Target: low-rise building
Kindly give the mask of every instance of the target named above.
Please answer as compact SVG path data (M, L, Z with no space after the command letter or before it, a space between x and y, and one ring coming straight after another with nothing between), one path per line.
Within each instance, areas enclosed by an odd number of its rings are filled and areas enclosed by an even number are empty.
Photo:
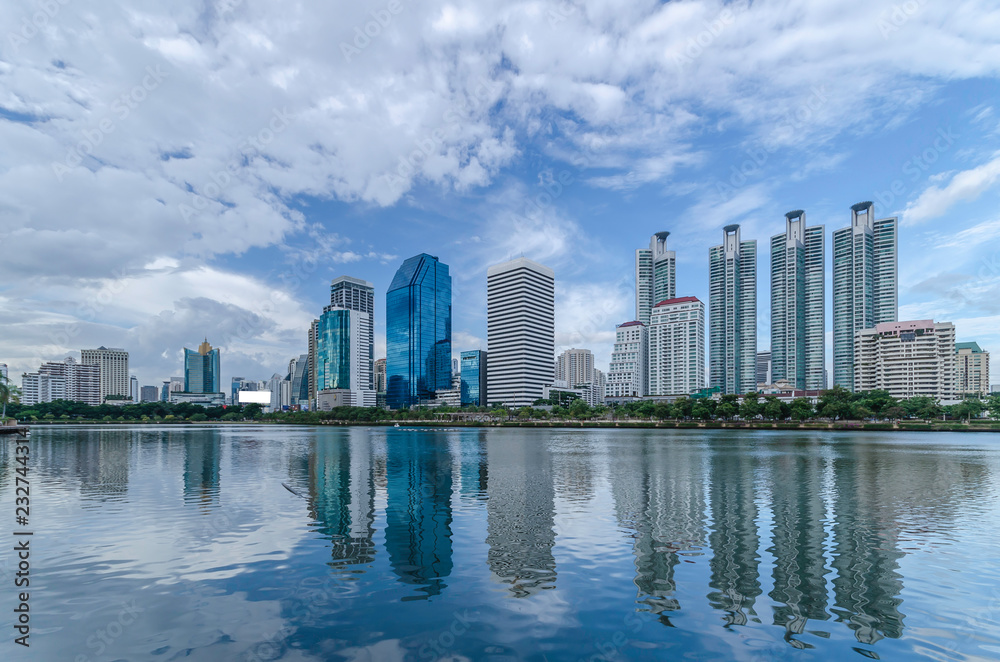
M640 321L631 321L616 326L616 338L605 382L605 397L617 399L644 397L648 391L648 373L647 369L648 353L648 327Z
M989 353L981 348L977 342L962 342L955 345L956 352L957 372L956 393L957 397L970 396L984 397L990 393L989 382Z
M67 358L62 362L48 362L42 365L36 373L27 373L22 376L22 391L21 402L26 405L32 405L60 400L80 401L90 405L101 405L101 379L100 366L79 364L72 358Z
M875 328L859 330L855 336L854 367L854 391L887 390L894 398L905 399L917 396L928 396L943 400L954 399L956 377L955 326L950 323L936 323L931 320L878 323Z

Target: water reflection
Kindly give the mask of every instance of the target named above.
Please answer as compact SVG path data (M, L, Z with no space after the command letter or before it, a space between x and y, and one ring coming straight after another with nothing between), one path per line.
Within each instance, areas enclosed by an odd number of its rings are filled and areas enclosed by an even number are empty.
M322 524L318 531L332 541L332 566L351 572L351 566L370 563L374 560L376 551L374 542L375 494L372 465L372 454L368 437L353 431L347 441L339 438L322 437L314 442L313 450L309 457L309 482L312 517Z
M942 619L956 621L976 605L989 603L988 590L1000 577L988 564L970 575L966 556L982 559L996 525L996 452L922 443L877 443L860 436L623 431L619 434L574 431L321 429L172 429L36 430L31 441L39 508L54 529L75 536L50 569L70 568L47 586L46 600L56 605L66 591L61 623L85 623L73 605L94 591L90 583L74 585L76 573L116 582L150 608L150 622L169 622L175 611L199 612L182 627L217 621L200 612L231 605L234 623L269 617L268 632L296 632L275 650L279 659L334 659L342 651L392 648L397 659L472 659L514 648L517 639L544 638L552 659L592 659L595 650L611 659L662 659L668 650L694 658L763 659L806 649L816 658L842 659L846 654L906 658L932 640L938 659L961 659L960 646L1000 645L989 627L964 640L944 642ZM157 584L198 586L199 602L170 602L171 614L153 616L155 601L184 598L142 595ZM174 659L222 637L174 632L156 655ZM0 449L0 499L13 502L12 445ZM149 649L129 655L125 641L140 647L139 629L120 640L122 659L147 659ZM195 520L211 535L175 542L174 531L196 531ZM109 619L80 625L82 641ZM767 642L754 656L738 645ZM967 552L968 540L980 541L979 552ZM192 659L212 659L204 650Z
M447 585L444 580L452 572L451 508L452 486L452 465L445 433L429 431L396 435L388 445L386 465L386 548L393 571L401 582L418 586L417 594L405 596L403 600L424 599L440 594Z
M638 590L638 602L669 626L668 612L680 610L681 606L675 596L676 586L674 573L683 556L698 555L704 544L704 516L706 501L703 481L689 479L702 474L702 460L689 448L671 448L646 435L640 442L617 450L611 457L611 482L618 523L633 537L636 574L634 582Z
M184 501L198 503L207 512L210 507L217 507L219 502L221 450L221 441L216 430L207 436L184 439Z
M769 471L773 523L771 531L772 546L768 550L775 558L772 575L773 587L768 596L777 604L773 610L773 625L785 626L785 640L796 648L812 648L810 644L794 637L805 632L809 620L824 621L830 618L827 608L827 561L824 551L825 539L826 506L821 492L827 467L826 458L814 453L805 454L781 453L771 457Z
M487 562L494 579L508 586L511 595L521 598L530 596L543 589L553 588L556 580L556 564L552 549L555 543L554 522L554 492L551 453L534 439L522 437L501 439L491 438L487 443L487 460L489 465L487 514L488 532L486 541L489 546Z

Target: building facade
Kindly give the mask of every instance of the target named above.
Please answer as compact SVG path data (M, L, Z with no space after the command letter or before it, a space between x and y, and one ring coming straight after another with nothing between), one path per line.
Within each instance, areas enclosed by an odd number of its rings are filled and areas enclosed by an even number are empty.
M438 390L451 389L452 319L452 283L448 265L427 254L420 254L406 260L397 271L387 293L386 327L387 331L387 406L392 409L400 409L434 401Z
M734 224L724 227L724 244L710 248L709 321L709 387L717 387L725 394L742 394L756 390L757 316L756 296L757 284L757 240L741 241L740 226Z
M380 408L386 408L386 400L387 377L386 368L386 359L382 358L375 361L374 365L375 375L374 374L376 397L376 406Z
M100 402L104 402L109 396L120 398L130 398L129 354L122 348L107 348L102 346L96 349L87 349L81 350L81 364L98 366L100 371Z
M221 393L221 374L220 349L211 347L206 338L196 351L184 348L184 384L183 391L187 393Z
M652 309L657 302L676 297L676 253L667 249L667 239L670 233L663 230L651 236L649 249L636 249L635 266L636 320L648 325Z
M370 332L367 344L372 349L372 354L369 358L368 372L372 380L367 390L375 390L374 377L374 324L375 320L374 299L374 285L367 281L347 276L342 276L332 280L330 306L367 313L371 319Z
M79 364L72 358L67 358L63 361L43 363L37 372L22 375L22 389L21 402L25 405L32 405L61 400L69 400L97 406L103 402L100 396L101 382L100 366Z
M856 334L861 330L874 328L879 324L897 321L898 223L896 218L875 219L873 202L862 202L851 206L851 226L833 232L833 383L848 389L854 389L854 355Z
M460 358L460 372L461 406L469 406L484 407L489 405L487 381L487 370L488 352L481 350L461 351Z
M771 237L771 360L772 379L768 381L787 380L797 389L814 389L825 388L825 291L824 283L825 253L825 225L807 227L805 211L797 210L785 214L785 232Z
M141 389L140 398L141 402L155 402L160 400L160 390L155 386L142 386Z
M758 385L772 383L772 365L771 360L772 356L770 351L757 353L756 366L756 380Z
M499 403L509 407L529 406L542 397L542 387L552 383L554 375L555 333L554 272L549 268L523 257L489 267L487 274L487 307L488 395L491 403Z
M370 373L372 349L370 345L371 316L367 313L328 305L319 320L317 335L317 409L328 411L335 399L340 405L368 407L374 407L376 403L375 391L370 388L374 381Z
M293 408L309 409L309 402L308 398L309 392L308 369L309 362L308 354L303 354L290 361L288 374L289 386L289 400L288 405Z
M315 318L310 324L307 341L307 358L308 402L308 407L310 410L315 409L317 393L317 340L319 320Z
M957 380L956 385L956 395L960 397L965 396L973 396L984 397L990 394L989 371L989 352L985 351L975 342L956 343Z
M594 358L592 352L587 349L579 349L571 348L558 356L555 366L555 381L564 381L572 385L594 382Z
M950 323L935 323L931 320L880 323L871 329L860 329L855 336L854 377L853 391L858 392L878 389L888 391L893 397L904 399L916 396L928 396L944 400L955 398L956 371L955 326Z
M605 383L605 398L621 398L642 397L648 394L648 327L639 320L624 323L616 326L616 338Z
M649 376L649 395L691 394L705 388L705 304L695 297L681 297L660 302L653 308L648 334L649 361L648 366Z

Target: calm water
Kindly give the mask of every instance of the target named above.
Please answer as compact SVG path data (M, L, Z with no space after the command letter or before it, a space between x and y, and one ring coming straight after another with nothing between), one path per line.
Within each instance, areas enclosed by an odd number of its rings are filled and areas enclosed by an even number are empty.
M956 433L824 434L774 432L437 430L269 428L36 428L32 434L32 646L28 651L12 643L14 595L10 544L0 557L0 660L361 660L620 660L915 659L1000 659L1000 436ZM15 527L13 441L0 450L0 532L7 540Z

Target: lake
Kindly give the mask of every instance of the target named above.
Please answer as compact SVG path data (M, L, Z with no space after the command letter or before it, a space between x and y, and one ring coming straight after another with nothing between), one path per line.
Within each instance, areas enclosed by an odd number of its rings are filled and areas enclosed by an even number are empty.
M1000 658L1000 436L983 433L873 433L659 430L328 428L261 426L38 426L31 433L30 649L14 644L16 555L8 543L0 560L0 659L41 661L404 660L800 660L890 659L967 660ZM15 441L0 446L0 535L15 541Z

